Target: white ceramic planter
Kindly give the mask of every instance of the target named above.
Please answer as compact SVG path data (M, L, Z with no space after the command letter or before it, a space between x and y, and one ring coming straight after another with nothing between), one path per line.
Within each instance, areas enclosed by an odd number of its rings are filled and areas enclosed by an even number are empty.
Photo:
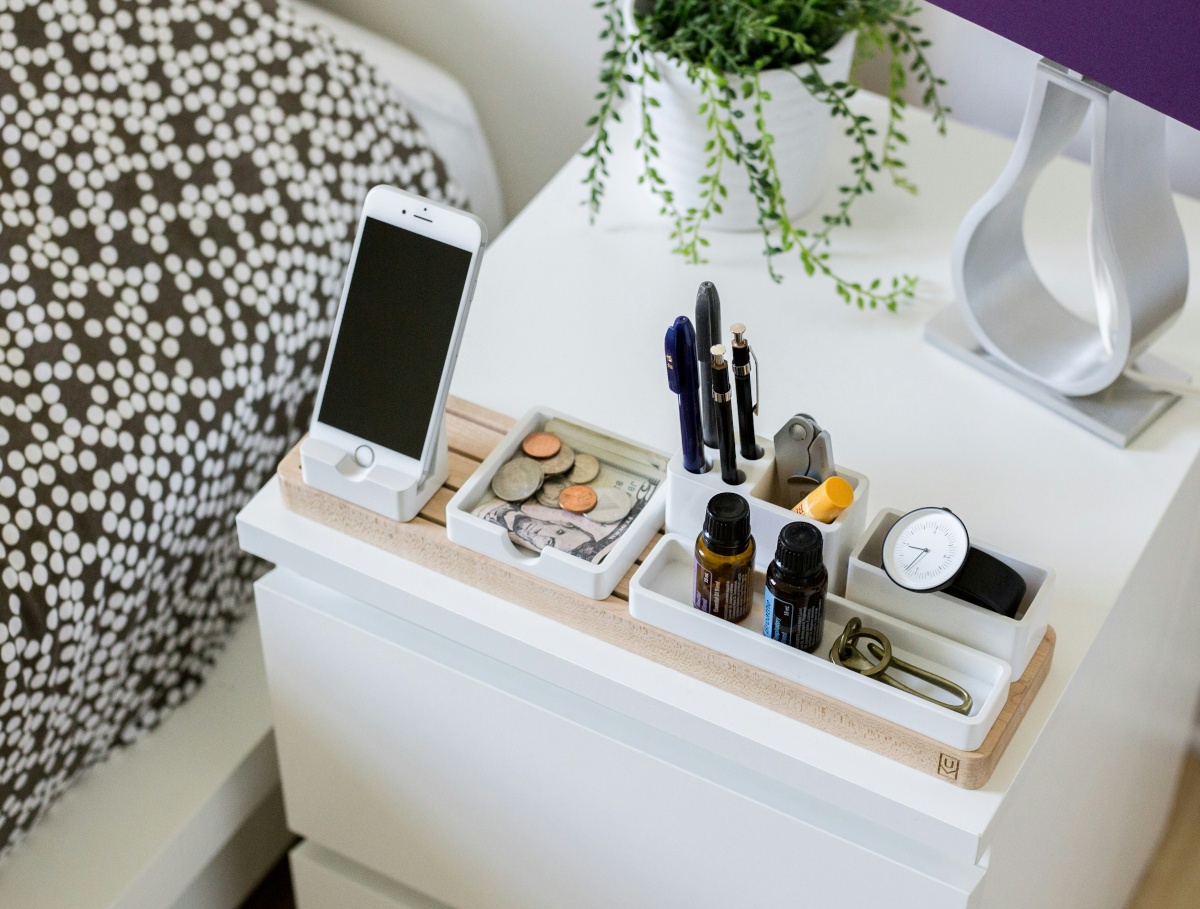
M814 99L793 71L780 69L763 72L759 80L772 99L764 104L764 118L769 132L775 137L774 152L789 216L798 217L813 207L825 188L835 121L826 105ZM655 64L662 81L647 80L647 94L660 104L651 111L660 153L655 166L670 189L680 212L701 205L699 180L712 153L704 150L711 137L705 117L697 112L704 99L701 89L689 81L684 66L662 55L655 55ZM728 197L720 200L723 212L713 214L707 224L714 230L736 231L757 230L758 211L744 169L732 160L724 159L721 179L728 191ZM852 62L857 33L848 33L827 53L828 61L818 69L827 82L846 81ZM752 102L747 100L734 105L745 114L737 123L749 141L757 138Z

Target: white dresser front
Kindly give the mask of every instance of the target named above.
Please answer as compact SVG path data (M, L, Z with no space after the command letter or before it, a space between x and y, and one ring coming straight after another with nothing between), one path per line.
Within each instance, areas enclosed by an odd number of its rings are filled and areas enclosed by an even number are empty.
M459 909L627 907L834 906L847 900L884 894L891 906L967 907L984 871L978 865L955 861L821 801L485 654L279 568L258 583L258 602L289 824L295 832L372 870Z

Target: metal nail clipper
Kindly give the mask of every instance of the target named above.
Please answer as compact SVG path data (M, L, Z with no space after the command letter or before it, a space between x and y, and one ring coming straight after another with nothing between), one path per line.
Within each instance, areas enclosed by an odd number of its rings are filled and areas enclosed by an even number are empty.
M789 419L775 435L774 440L777 478L780 488L786 490L794 480L810 480L813 488L835 475L831 438L828 432L822 429L814 418L807 414L797 414Z

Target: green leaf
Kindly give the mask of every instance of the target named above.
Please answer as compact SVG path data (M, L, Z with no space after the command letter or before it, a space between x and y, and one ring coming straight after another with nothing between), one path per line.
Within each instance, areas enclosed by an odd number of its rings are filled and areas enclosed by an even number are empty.
M638 15L638 34L625 34L624 0L592 0L600 18L601 60L597 110L586 126L597 131L581 153L592 162L585 181L591 211L599 208L612 149L608 127L622 117L617 104L625 98L624 85L640 83L639 127L631 143L643 166L636 179L651 186L671 227L673 250L690 261L701 261L702 226L721 210L728 194L723 164L727 160L746 176L754 199L769 273L774 281L782 280L771 257L786 252L799 257L809 275L818 271L830 278L846 299L855 298L858 305L895 307L895 301L913 293L914 281L893 279L892 295L878 295L879 278L869 291L838 276L827 262L830 230L852 227L850 213L854 200L874 189L868 174L886 169L890 184L907 192L916 191L896 150L907 146L907 136L896 127L902 118L906 80L917 84L939 130L945 130L947 112L935 89L946 83L934 75L922 50L929 44L911 20L919 8L914 0L660 0ZM788 220L773 151L775 142L762 111L771 94L762 90L759 74L775 68L790 68L809 94L841 121L852 144L853 182L840 188L833 213L820 214L822 229L811 236ZM661 109L660 101L644 92L648 81L662 82L655 61L658 53L681 63L687 78L702 91L698 115L709 133L703 139L709 180L700 181L701 207L681 214L651 161L662 160L650 111ZM858 91L850 81L825 82L816 68L844 28L858 28L861 46L890 51L886 130L848 104ZM747 111L756 134L752 140L742 133ZM743 112L733 103L739 98L751 102ZM833 7L841 18L821 19ZM878 150L872 147L882 128L884 137Z

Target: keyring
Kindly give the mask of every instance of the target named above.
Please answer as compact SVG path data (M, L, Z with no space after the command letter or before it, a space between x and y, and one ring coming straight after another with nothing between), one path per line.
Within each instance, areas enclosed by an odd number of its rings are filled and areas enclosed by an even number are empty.
M890 642L882 633L870 628L864 628L860 619L854 616L847 624L841 635L836 639L829 655L832 662L868 677L874 677L883 673L892 661L892 650ZM877 643L881 649L880 654L871 653L879 662L873 663L855 647L857 641L864 638Z
M829 657L834 664L871 678L949 710L965 715L969 714L973 703L972 696L966 689L947 679L895 657L889 639L876 629L864 628L860 619L854 616L848 622L830 650ZM916 690L885 672L890 668L895 669L943 690L955 697L958 703L947 703ZM855 646L860 639L867 640L867 651L878 661L874 663Z

